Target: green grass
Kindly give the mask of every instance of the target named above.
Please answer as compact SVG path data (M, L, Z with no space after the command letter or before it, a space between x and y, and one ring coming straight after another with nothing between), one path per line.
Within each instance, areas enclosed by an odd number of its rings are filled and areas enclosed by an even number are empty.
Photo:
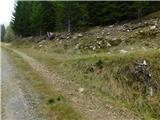
M152 118L159 119L160 117L159 111L160 103L160 94L158 93L153 96L155 97L143 96L141 92L131 88L133 87L129 84L130 82L135 83L136 81L135 79L131 78L129 74L128 74L130 70L134 68L134 61L139 60L146 60L149 64L151 68L151 73L155 81L156 80L160 85L160 51L158 50L150 50L152 51L147 51L145 52L141 51L135 52L128 54L123 55L119 54L109 56L93 57L93 56L85 58L69 61L67 62L65 66L66 70L63 69L68 77L69 78L73 78L71 79L76 80L82 84L83 84L91 89L96 89L97 93L100 94L105 97L110 97L115 101L120 102L120 104L122 104L126 107L134 111L145 118L146 119L150 120ZM97 67L95 67L95 65L99 59L100 59L104 61L102 70ZM86 71L89 67L93 67L95 71L91 72L86 72ZM135 92L139 92L137 93L135 95ZM73 73L71 74L68 73Z
M153 96L154 97L145 96L139 91L134 90L128 82L136 82L128 73L130 69L134 68L134 61L139 60L146 60L151 68L151 73L154 78L160 83L160 49L150 49L146 51L139 50L124 54L115 53L110 55L105 53L86 55L74 55L67 57L64 54L64 60L62 56L55 56L55 53L51 54L46 53L42 55L43 51L38 52L37 50L29 49L19 49L25 52L29 55L46 64L51 72L56 70L59 74L67 79L72 80L78 83L83 85L85 87L90 90L94 90L97 96L102 97L103 100L109 101L116 105L120 107L125 107L147 120L155 119L159 119L160 117L159 109L160 105L160 94L158 93ZM99 68L96 64L98 60L103 60L103 69L99 69ZM88 71L86 70L91 67L93 67L94 71Z
M69 102L67 102L63 96L55 91L54 90L52 86L47 84L44 77L42 76L36 71L26 62L19 56L13 52L9 50L5 50L12 56L13 63L14 62L18 69L20 74L24 75L25 79L30 83L32 91L36 92L39 96L40 94L40 103L38 107L38 110L40 114L50 120L54 119L56 116L56 120L84 120L85 118L76 111L70 106Z
M152 119L160 119L160 114L159 110L160 106L160 94L157 94L152 97L144 96L141 92L136 90L132 88L133 86L129 84L133 83L137 84L135 79L129 74L131 70L135 68L134 62L137 60L146 60L150 67L150 71L154 80L160 84L160 47L159 49L160 41L160 34L157 28L156 31L152 31L149 27L139 28L130 32L125 35L123 31L114 36L115 37L125 36L127 39L117 46L112 46L111 48L99 49L94 51L87 49L82 49L74 50L75 46L79 43L83 46L88 45L95 45L95 38L89 37L90 38L85 37L75 40L50 41L46 41L43 45L43 47L39 47L39 43L29 42L20 41L17 45L16 41L13 45L17 49L24 52L30 56L35 58L39 61L44 63L47 65L51 72L56 70L60 75L69 80L72 80L86 87L87 89L95 91L97 95L103 98L103 100L108 100L116 104L120 105L120 107L124 106L148 120ZM103 69L99 69L99 67L95 65L99 60L103 60ZM121 54L120 51L121 49L129 51L129 52L125 54ZM159 16L159 12L157 12L152 15L154 18ZM153 36L154 32L157 32L156 36ZM142 30L143 34L139 33L140 30ZM101 29L97 28L96 31L98 31ZM111 54L107 53L110 52Z
M160 119L160 114L159 110L160 106L160 93L154 95L153 97L145 96L139 91L132 88L133 86L129 83L136 84L136 80L129 73L129 71L135 68L134 62L137 60L146 60L150 67L150 71L154 80L155 80L160 84L160 35L158 29L154 30L150 30L150 27L142 27L129 32L120 32L116 33L114 37L119 38L125 36L126 39L116 46L109 48L96 49L95 51L85 48L81 49L75 50L75 47L78 43L82 46L94 45L97 38L85 36L82 38L75 40L46 41L42 45L42 47L39 47L39 43L31 42L26 42L25 40L21 40L14 42L12 47L24 52L28 55L35 58L39 61L44 63L48 67L51 72L56 71L62 76L66 79L74 81L84 86L90 91L95 91L96 95L104 100L109 101L116 105L120 107L125 107L142 117L148 120ZM145 17L146 19L155 18L159 18L159 11L149 15ZM52 104L49 106L55 106L54 102L57 100L52 94L49 100ZM96 64L99 60L103 60L103 69L99 69L99 66L96 66ZM90 31L101 32L101 27L96 27L94 30L92 27ZM120 54L121 49L129 51L128 53L124 54ZM144 33L140 33L141 29ZM111 54L107 53L110 52Z

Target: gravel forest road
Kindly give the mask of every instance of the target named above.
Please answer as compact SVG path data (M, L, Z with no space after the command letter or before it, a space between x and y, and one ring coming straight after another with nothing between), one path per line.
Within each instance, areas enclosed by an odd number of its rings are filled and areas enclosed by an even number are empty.
M29 96L27 95L32 93L28 93L24 92L23 86L24 84L22 79L24 78L17 77L17 73L18 74L14 65L10 60L11 59L8 55L6 51L2 50L1 51L1 87L2 103L2 120L41 120L36 114L34 107L33 108Z

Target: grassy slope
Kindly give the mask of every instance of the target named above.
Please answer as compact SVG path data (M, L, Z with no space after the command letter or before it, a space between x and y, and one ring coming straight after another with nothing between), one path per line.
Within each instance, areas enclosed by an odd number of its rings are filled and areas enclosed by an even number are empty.
M149 64L151 73L154 79L160 83L160 50L158 49L151 50L145 51L139 50L141 51L136 51L126 54L120 54L118 53L110 55L108 54L85 55L81 56L77 55L78 56L70 56L69 59L63 59L62 55L58 56L54 54L48 54L42 51L38 51L35 49L25 49L19 48L23 51L29 55L45 63L51 71L56 70L62 75L81 84L86 88L91 91L95 91L95 95L96 95L107 101L111 101L121 107L124 106L128 108L148 120L152 119L156 119L160 118L159 108L160 106L160 94L156 93L153 97L145 96L139 91L135 89L133 89L129 82L136 83L136 81L128 75L128 71L134 67L134 61L139 60L146 60ZM96 68L95 65L100 58L103 62L103 69L99 69L98 66ZM94 67L94 72L87 71L89 67ZM64 58L66 58L64 54Z
M109 32L111 32L112 37L121 37L126 39L122 43L117 46L112 46L111 48L99 49L94 51L86 49L75 50L75 46L80 43L82 45L95 45L95 38L90 37L86 37L75 40L66 40L52 42L48 41L42 44L42 47L39 47L40 44L32 43L28 43L21 41L18 46L16 41L14 45L20 50L24 52L40 61L45 63L51 71L56 70L63 76L68 78L69 80L73 80L85 86L85 88L95 92L96 95L100 96L104 100L108 100L120 106L120 107L124 106L128 108L148 120L155 119L160 119L160 114L159 110L160 106L160 94L156 93L152 98L146 95L143 95L141 91L134 87L129 83L136 84L138 83L130 74L130 70L135 68L134 62L137 60L146 60L150 67L150 71L152 75L152 78L160 84L160 51L159 47L160 43L160 33L158 27L155 31L150 30L150 26L146 27L139 28L129 32L119 32L116 27L114 28L109 28ZM146 19L155 18L159 18L159 12L153 14L146 17ZM99 69L99 68L96 64L98 60L103 60L103 69ZM90 29L101 34L102 28ZM123 54L118 51L123 50L131 51L126 54ZM156 36L152 36L153 32L158 32ZM144 31L144 35L139 33L140 30ZM140 86L141 89L145 86ZM94 70L89 71L93 68ZM135 23L136 26L138 23Z
M8 51L8 52L12 57L13 62L16 64L17 68L19 68L19 72L24 75L25 79L32 85L32 90L40 95L40 103L38 107L38 109L39 113L46 117L47 119L51 120L56 118L56 120L82 120L86 119L84 118L72 108L62 95L61 95L55 91L53 91L53 88L45 83L45 81L43 77L36 71L32 68L20 57L16 54L9 50Z

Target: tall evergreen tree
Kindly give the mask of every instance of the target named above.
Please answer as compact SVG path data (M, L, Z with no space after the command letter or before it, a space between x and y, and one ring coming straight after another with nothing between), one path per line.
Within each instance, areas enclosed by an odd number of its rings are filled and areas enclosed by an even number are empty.
M86 2L79 2L68 1L60 3L63 4L61 7L63 10L61 12L61 22L64 27L64 29L68 31L69 32L77 30L80 27L82 27L88 24L88 17L87 4L84 3Z
M51 1L41 1L42 7L42 8L44 11L42 16L44 17L42 17L43 23L43 29L45 33L48 32L53 32L55 29L55 11L56 13L55 9L55 5L54 7Z
M30 19L32 4L31 2L22 1L18 1L15 7L15 13L13 13L13 18L12 23L13 29L17 35L27 36L31 35L31 30L32 32L30 24Z
M135 12L135 16L137 16L138 20L140 20L144 14L144 10L148 7L149 2L147 1L138 1L134 2L132 6L133 6L133 10L134 8L135 10L134 14Z
M30 18L32 30L32 34L37 35L35 34L41 35L42 34L43 22L43 16L44 10L42 6L41 2L32 2L32 12Z
M5 31L5 37L4 35L5 42L9 42L13 40L15 37L15 35L13 29L12 30L11 25L7 26L7 27Z
M52 2L52 3L55 8L55 12L56 10L55 15L55 30L58 31L63 31L64 29L63 21L64 17L64 5L63 1L57 1L59 2L56 1Z
M117 22L124 20L129 20L137 18L141 19L140 18L144 15L154 11L160 10L160 3L158 2L145 1L141 2L135 1L95 1L97 2L90 1L86 2L82 1L18 1L15 7L15 11L13 14L12 27L16 35L20 36L41 35L46 34L46 32L61 31L66 31L70 32L74 31L81 30L81 28L88 26L105 25Z

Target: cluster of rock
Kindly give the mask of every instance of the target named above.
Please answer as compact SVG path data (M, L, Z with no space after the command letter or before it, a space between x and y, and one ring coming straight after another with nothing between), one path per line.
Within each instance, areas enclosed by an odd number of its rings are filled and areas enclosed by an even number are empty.
M91 42L84 44L85 43L81 44L83 43L78 43L75 47L75 49L89 49L93 50L107 48L114 46L115 46L121 43L122 40L120 39L115 38L111 39L98 38L96 39Z
M160 20L158 19L153 19L149 20L146 20L139 23L129 23L121 25L115 25L117 24L112 25L97 29L97 31L89 32L85 34L89 37L87 38L92 38L92 41L94 42L90 42L83 44L84 43L79 43L74 47L77 49L90 49L94 50L104 48L108 48L114 46L116 46L122 43L123 42L129 42L133 39L146 39L151 38L149 39L156 37L156 35L160 33ZM86 38L84 34L84 38L88 39Z
M89 49L94 51L98 49L103 49L108 48L119 45L120 44L123 42L129 42L133 39L143 39L156 37L156 35L160 33L160 20L158 19L152 19L148 20L145 20L141 22L137 23L138 22L130 22L123 24L115 24L103 27L97 27L94 29L90 30L86 32L76 33L69 33L65 32L63 33L59 33L47 32L47 34L43 36L39 37L28 37L27 40L32 41L40 42L44 40L59 41L57 42L61 43L61 41L67 41L71 40L72 41L76 41L74 45L74 48L77 49ZM27 38L22 38L25 39Z

